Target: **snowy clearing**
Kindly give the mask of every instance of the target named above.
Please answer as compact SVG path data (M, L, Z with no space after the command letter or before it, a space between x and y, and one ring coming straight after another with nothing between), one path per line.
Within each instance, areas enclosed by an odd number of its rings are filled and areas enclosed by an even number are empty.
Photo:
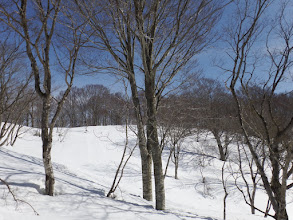
M54 197L42 195L44 188L44 171L42 160L41 138L36 135L36 129L30 129L19 138L14 147L0 147L0 177L9 183L16 197L30 203L39 214L37 217L27 204L22 203L16 204L4 185L0 183L0 220L29 219L52 219L69 220L112 219L190 219L215 220L222 219L224 193L221 181L221 172L222 162L212 157L202 157L198 151L208 154L215 149L215 141L209 136L200 138L198 143L191 137L186 140L179 167L179 180L174 180L174 167L171 162L165 182L166 194L166 211L156 211L153 207L155 203L145 201L142 197L142 186L140 174L140 159L138 147L136 148L125 169L124 175L118 189L115 193L116 199L107 198L106 195L111 185L124 148L125 130L124 126L107 126L103 127L90 127L55 129L52 156L56 180ZM227 183L229 194L227 201L227 219L236 220L255 220L264 219L263 215L257 211L256 215L251 215L249 206L245 204L242 196L236 188L233 181L227 172ZM259 189L256 196L256 203L258 207L265 208L267 201L266 194ZM293 194L291 189L287 198L289 217L293 218ZM129 136L130 148L135 146L135 134ZM169 150L163 152L164 162L166 162Z

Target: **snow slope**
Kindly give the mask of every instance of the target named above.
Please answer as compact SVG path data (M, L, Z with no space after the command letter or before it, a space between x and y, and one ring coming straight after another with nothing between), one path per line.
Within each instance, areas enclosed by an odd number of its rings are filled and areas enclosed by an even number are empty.
M30 207L23 203L15 204L4 185L0 184L0 220L29 219L77 220L104 219L198 219L212 220L222 219L223 201L224 192L221 183L221 172L222 162L212 157L201 157L199 152L207 153L214 150L215 144L211 137L202 137L200 142L195 142L193 137L186 140L179 171L179 180L173 179L174 169L172 163L168 169L168 174L165 181L166 197L166 211L156 211L153 207L155 202L149 202L142 199L142 190L140 172L140 164L139 149L136 148L125 169L124 176L115 194L115 200L105 197L111 185L124 148L125 138L125 128L121 126L108 126L104 127L96 127L64 129L55 129L52 156L56 180L55 188L56 196L52 197L42 195L44 188L44 171L42 163L41 146L41 138L36 135L37 129L24 128L28 130L18 139L14 147L0 147L0 177L8 182L17 198L24 200L31 204L40 216L36 216ZM236 220L254 220L264 219L262 214L258 213L253 217L250 213L250 208L244 203L241 195L235 187L232 179L228 179L227 219ZM262 208L266 206L267 197L260 189L257 193L257 204ZM293 216L293 196L289 193L288 200L289 216ZM129 147L134 147L136 142L135 135L131 133L129 139ZM167 149L163 154L165 163L168 155Z

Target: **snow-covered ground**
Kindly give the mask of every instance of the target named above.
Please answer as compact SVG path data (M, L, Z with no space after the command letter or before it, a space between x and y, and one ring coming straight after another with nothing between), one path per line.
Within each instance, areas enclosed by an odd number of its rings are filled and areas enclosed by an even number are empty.
M165 180L166 200L166 211L156 211L153 207L155 202L148 202L142 199L142 186L140 174L140 164L139 149L136 148L125 169L123 178L115 194L117 198L113 199L105 197L111 185L124 148L125 138L125 128L121 126L107 126L103 127L96 127L64 129L55 129L52 156L56 180L55 188L56 196L52 197L43 195L44 185L44 172L42 161L41 137L36 136L36 129L30 129L19 138L13 147L6 146L0 148L0 177L8 182L17 198L29 202L40 215L36 216L30 207L24 203L16 204L4 185L0 183L0 220L11 220L18 219L60 220L126 219L194 219L211 220L222 219L223 214L223 199L224 193L221 181L221 172L222 162L215 158L200 156L199 152L206 153L215 149L215 143L210 136L200 138L199 143L193 138L186 139L179 170L179 180L174 180L174 167L172 163L168 169L168 174ZM264 219L262 214L251 215L249 206L245 204L241 195L233 184L233 180L226 172L228 190L229 194L227 200L227 219L234 220L257 220ZM265 208L268 199L263 191L257 190L256 203L258 207ZM291 193L287 197L289 217L293 218L293 194ZM135 146L135 135L130 133L129 142L129 147ZM168 149L163 154L165 165L168 155Z

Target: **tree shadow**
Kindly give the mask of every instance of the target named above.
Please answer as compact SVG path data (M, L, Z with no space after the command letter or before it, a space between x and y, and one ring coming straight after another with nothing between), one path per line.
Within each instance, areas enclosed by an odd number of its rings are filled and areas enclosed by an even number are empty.
M22 169L18 168L0 166L0 171L5 171L2 173L6 173L5 180L9 185L23 187L32 188L36 190L39 194L44 194L44 190L39 184L29 182L23 183L9 180L12 176L23 175L35 175L44 176L44 173L35 171L32 167L37 166L38 169L41 168L43 169L43 164L41 159L31 156L24 155L14 152L10 152L9 150L1 148L0 151L0 156L1 160L9 160L13 159L21 162L14 162L17 163L22 163L24 162L31 165L25 165ZM91 188L87 188L77 182L86 182L97 185L96 182L80 177L75 174L71 172L63 165L57 163L53 163L53 167L55 172L55 178L56 182L64 183L66 185L75 187L93 194L104 196L105 194L104 189ZM64 178L60 177L60 174L65 176Z
M12 186L25 187L32 188L36 190L39 194L44 194L44 190L42 189L41 189L40 185L32 183L22 183L10 181L11 182L8 182L7 181L8 185Z

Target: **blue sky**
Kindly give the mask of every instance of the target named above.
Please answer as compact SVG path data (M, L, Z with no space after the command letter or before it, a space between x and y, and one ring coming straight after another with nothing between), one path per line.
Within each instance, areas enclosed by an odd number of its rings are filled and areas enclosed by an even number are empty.
M225 73L224 71L214 65L214 60L218 61L221 60L224 64L227 63L232 64L230 59L227 54L229 50L226 44L220 41L211 48L206 51L198 55L198 59L200 64L203 69L203 76L213 78L218 80L221 82L225 82L229 76L229 73ZM279 0L273 1L269 8L266 11L263 18L267 25L267 29L264 30L260 40L254 44L255 47L254 52L260 55L261 59L259 63L261 67L257 70L256 75L259 81L265 80L268 76L266 71L269 67L269 63L265 63L265 59L262 59L262 56L267 56L265 41L268 31L268 29L274 26L272 22L275 18L276 14L278 14L280 7L280 3L284 2L286 1ZM277 92L288 92L293 90L292 74L288 71L286 78L283 82L280 83ZM287 3L285 13L287 14L286 19L289 24L293 25L292 11L293 7L293 0L288 0ZM270 44L270 48L279 48L284 43L283 39L278 39L276 31L274 36L272 33ZM219 28L224 25L225 25L225 21L231 19L231 13L233 13L233 7L229 5L226 9L223 19L220 24ZM274 30L277 30L277 28L273 28ZM293 40L291 43L293 47Z
M210 48L196 56L197 61L198 60L200 67L203 71L202 76L216 79L220 81L220 82L224 82L228 77L228 73L225 73L213 64L213 60L216 60L220 58L227 57L225 50L225 45L220 42L214 45L214 47ZM82 75L76 76L74 84L76 86L81 87L87 84L101 84L109 88L113 92L120 92L124 93L124 88L123 84L114 76L103 74L95 74L91 75L85 75L87 76ZM278 91L284 91L293 90L293 85L292 80L289 76L287 81L282 83L281 87ZM224 24L225 20L230 18L230 13L232 13L232 7L227 7L222 22L219 27ZM275 14L277 6L271 6L271 7L267 14L268 19ZM292 5L292 0L290 0L290 8ZM275 4L279 3L281 1L275 1Z

